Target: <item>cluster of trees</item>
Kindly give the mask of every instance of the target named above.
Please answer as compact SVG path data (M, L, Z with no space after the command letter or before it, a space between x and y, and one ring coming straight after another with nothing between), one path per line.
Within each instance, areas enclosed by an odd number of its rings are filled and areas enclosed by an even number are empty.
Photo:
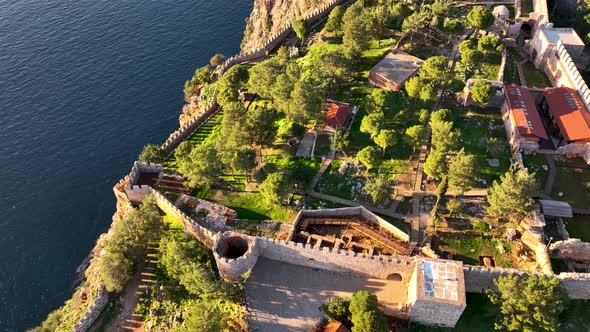
M465 153L464 149L457 151L458 144L461 134L458 129L453 129L454 125L453 121L450 121L450 111L446 109L440 109L432 114L430 122L430 126L432 131L432 148L424 166L424 172L432 178L442 181L459 196L473 187L477 174L477 165L475 156Z
M500 314L495 324L495 329L513 331L556 331L559 315L567 309L568 296L565 288L557 278L537 275L530 275L524 278L516 275L506 275L496 279L492 288L486 292L492 303L498 305Z
M496 56L505 49L504 41L499 37L495 35L487 35L478 39L474 38L468 39L462 42L459 47L459 51L461 56L461 62L467 67L471 67L478 61L491 55Z
M366 291L358 291L353 293L350 300L340 297L330 297L323 304L322 309L331 319L339 321L348 326L352 326L352 332L384 332L389 331L388 322L385 316L379 306L377 296Z
M171 300L177 301L181 298L184 306L183 324L178 326L174 331L195 331L216 332L230 328L234 320L238 319L243 310L237 310L240 305L239 285L235 286L224 282L217 276L212 267L212 256L210 251L194 239L190 239L178 234L170 234L161 238L158 250L158 266L166 276L164 284L171 289L177 289L174 296ZM157 298L151 301L159 301Z
M447 83L450 72L448 65L448 58L444 56L435 56L427 59L423 64L418 73L418 75L408 80L405 84L405 90L409 96L423 102L433 101L436 97L437 91L440 87Z
M148 244L157 241L161 235L163 228L161 217L153 196L149 195L144 201L140 207L129 212L129 214L119 222L114 223L111 236L106 242L104 247L105 253L98 261L98 269L99 275L108 292L121 292L124 288L126 284L131 278L136 265L142 261L145 257L145 251Z
M421 144L425 134L425 129L423 125L415 125L406 129L403 133L399 133L394 130L385 128L385 119L393 116L393 112L399 108L399 104L403 103L401 94L381 89L375 89L367 98L365 103L368 114L363 117L360 127L361 132L369 134L373 140L375 144L381 148L381 154L378 149L373 146L366 147L357 154L359 161L369 169L371 169L379 166L382 157L384 157L388 149L391 150L401 140L414 149ZM421 110L421 117L428 117L428 110Z
M197 93L200 89L204 87L211 82L215 68L221 65L225 60L225 56L222 54L215 54L210 60L208 65L198 68L195 71L192 78L189 80L185 81L184 88L184 96L185 102L190 103L191 97Z

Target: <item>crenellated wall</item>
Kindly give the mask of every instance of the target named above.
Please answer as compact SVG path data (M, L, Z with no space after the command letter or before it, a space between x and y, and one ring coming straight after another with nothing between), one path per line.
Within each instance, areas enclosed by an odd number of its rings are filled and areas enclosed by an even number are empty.
M343 273L353 273L366 275L378 278L385 279L392 274L399 274L406 281L410 279L415 263L415 259L408 256L370 256L342 250L336 250L332 248L316 247L299 243L264 238L258 237L260 248L260 255L267 258L295 265L326 270Z
M159 164L147 163L139 161L136 161L132 167L131 171L125 179L124 189L130 202L133 204L137 205L143 201L151 192L151 187L146 185L136 185L141 173L163 173L163 166Z
M108 294L105 288L101 286L98 292L98 295L93 304L89 306L89 307L83 318L78 322L72 330L72 332L84 332L89 330L92 325L100 315L108 303Z
M213 249L215 238L215 233L198 224L195 220L191 218L178 208L164 196L156 190L151 190L151 193L154 197L158 206L162 211L180 221L184 226L186 231L193 235L209 249Z
M224 233L216 235L213 251L219 272L223 279L232 282L236 282L241 280L242 276L254 267L260 254L260 247L258 238L250 237L239 233L231 232L224 232ZM231 258L223 257L223 247L227 243L223 243L232 237L238 237L244 240L248 246L247 251L242 256L235 258Z

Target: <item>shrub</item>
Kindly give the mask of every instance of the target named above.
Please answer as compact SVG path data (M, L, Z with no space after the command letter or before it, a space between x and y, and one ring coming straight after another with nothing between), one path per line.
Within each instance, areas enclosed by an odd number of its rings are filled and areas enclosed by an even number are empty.
M350 312L349 310L350 300L336 296L327 298L321 308L331 319L340 321L341 322L345 322L350 320Z

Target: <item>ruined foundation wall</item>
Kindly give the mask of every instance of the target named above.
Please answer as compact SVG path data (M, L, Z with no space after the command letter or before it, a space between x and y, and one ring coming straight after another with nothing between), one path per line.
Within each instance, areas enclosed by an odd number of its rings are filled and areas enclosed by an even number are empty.
M333 209L313 210L301 210L293 223L291 233L289 236L288 240L292 240L300 227L306 227L305 222L305 217L339 217L337 216L348 217L361 216L366 220L375 224L393 234L397 238L409 243L409 235L382 218L379 217L362 206L357 207L337 208Z

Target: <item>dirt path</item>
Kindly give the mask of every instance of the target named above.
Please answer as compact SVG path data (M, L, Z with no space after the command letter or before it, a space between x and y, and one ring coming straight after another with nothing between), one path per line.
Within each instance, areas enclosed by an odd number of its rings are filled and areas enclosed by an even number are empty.
M154 248L148 250L147 261L139 267L139 270L128 283L120 300L119 300L122 308L117 317L106 326L104 328L105 331L127 332L129 331L140 332L144 331L143 323L139 314L137 313L136 308L140 298L150 284L155 282L155 276L154 271L157 260Z

